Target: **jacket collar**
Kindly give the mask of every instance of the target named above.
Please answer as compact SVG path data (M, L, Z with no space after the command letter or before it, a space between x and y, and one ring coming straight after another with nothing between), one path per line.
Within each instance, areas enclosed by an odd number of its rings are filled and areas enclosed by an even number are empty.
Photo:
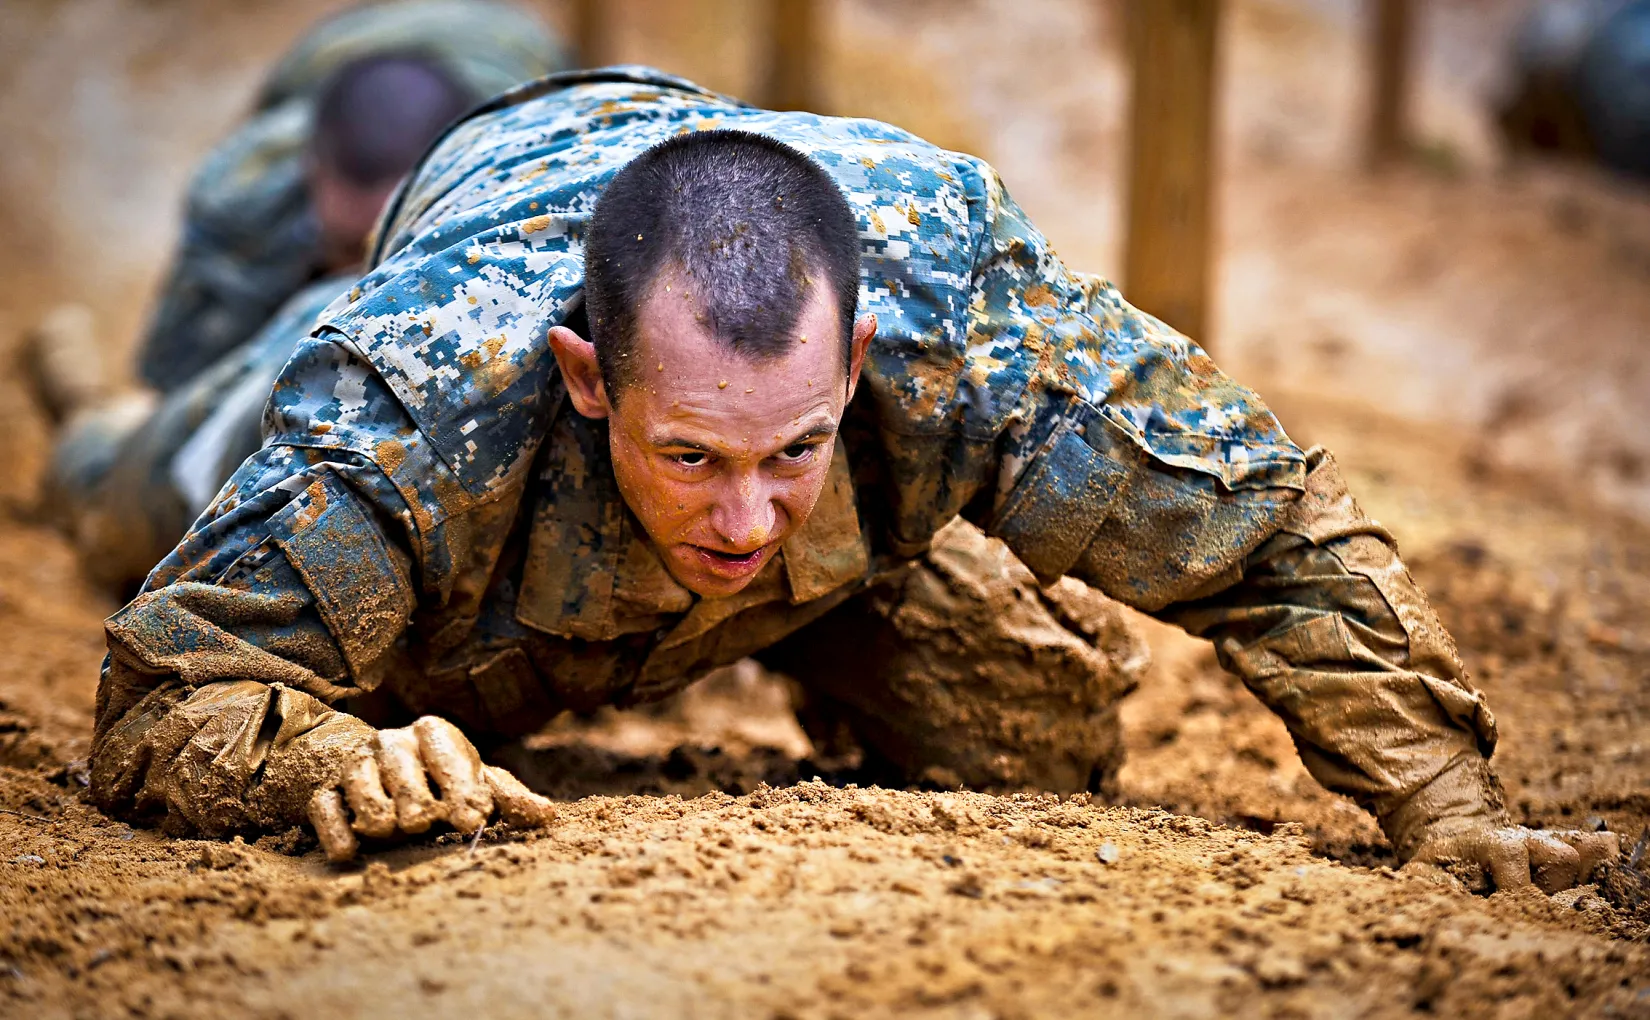
M741 592L723 599L700 599L674 580L622 500L612 470L605 424L573 414L564 406L552 426L537 476L534 512L515 618L527 627L565 637L604 642L629 633L670 628L666 646L692 639L746 608L770 601L808 602L864 577L870 560L862 534L844 445L838 441L823 491L808 521L783 545L781 555Z

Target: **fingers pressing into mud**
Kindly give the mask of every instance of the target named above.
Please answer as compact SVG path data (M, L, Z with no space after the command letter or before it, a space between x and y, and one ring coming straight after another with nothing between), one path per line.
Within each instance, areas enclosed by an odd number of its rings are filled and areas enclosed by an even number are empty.
M347 862L355 857L359 845L346 814L342 796L337 789L318 790L312 795L309 805L309 818L329 861L336 863Z
M1495 829L1487 832L1479 842L1478 853L1479 863L1488 870L1497 889L1505 890L1525 887L1530 884L1530 857L1525 841L1519 833L1510 829Z
M379 839L423 833L442 820L464 834L479 831L496 812L512 826L530 828L547 825L555 818L554 804L524 787L509 771L483 765L475 747L455 725L439 717L425 716L405 728L382 730L346 762L336 786L315 792L309 804L309 817L330 860L343 863L359 853L358 836Z
M1576 850L1552 835L1537 831L1526 840L1532 876L1537 887L1549 894L1570 888L1576 884L1580 870L1580 857Z
M1620 852L1618 834L1585 832L1570 830L1538 830L1515 826L1495 829L1485 834L1486 851L1479 861L1489 870L1498 889L1518 888L1531 883L1548 895L1589 881L1600 866L1618 859Z
M1443 871L1462 879L1456 870L1462 865L1488 875L1496 890L1509 890L1535 886L1549 895L1588 881L1601 865L1616 860L1620 854L1618 837L1612 833L1537 830L1519 826L1485 827L1483 826L1423 843L1405 869L1411 873L1431 877L1433 872Z
M481 827L492 813L495 799L482 778L482 765L479 754L471 743L455 725L434 715L417 719L413 726L425 768L440 790L447 821L458 831L471 832Z
M422 758L417 735L409 728L381 730L378 735L378 762L385 790L394 802L398 828L406 834L418 834L427 831L433 823L443 818L444 814L432 791Z
M528 828L542 827L551 823L556 815L553 802L529 790L509 771L493 766L484 766L483 775L503 819L513 826Z
M396 831L397 817L394 802L385 792L375 752L371 747L362 747L346 766L342 781L343 795L346 805L354 813L353 830L359 834L374 838L387 838Z
M1562 841L1577 852L1579 860L1577 883L1585 882L1591 879L1601 865L1616 861L1621 855L1620 839L1618 834L1613 832L1588 832L1572 830L1553 831L1552 836Z

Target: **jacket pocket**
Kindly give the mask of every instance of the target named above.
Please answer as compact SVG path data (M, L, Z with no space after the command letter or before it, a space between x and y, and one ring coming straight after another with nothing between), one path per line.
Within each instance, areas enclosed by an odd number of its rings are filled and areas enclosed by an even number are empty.
M272 536L314 597L320 614L339 646L357 683L368 691L376 685L377 678L369 668L402 634L416 604L406 569L387 544L380 530L338 475L328 472L269 520Z
M1032 459L997 516L990 533L1006 542L1018 558L1046 583L1063 575L1077 562L1126 486L1131 467L1140 455L1090 404L1074 402Z

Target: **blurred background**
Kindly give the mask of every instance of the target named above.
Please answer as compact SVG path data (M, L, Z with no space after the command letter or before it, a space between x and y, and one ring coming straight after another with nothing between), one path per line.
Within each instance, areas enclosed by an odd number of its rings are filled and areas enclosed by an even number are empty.
M1117 278L1136 301L1202 339L1226 369L1274 399L1296 437L1310 442L1314 407L1369 412L1386 428L1415 428L1460 451L1465 470L1526 473L1541 485L1577 487L1619 511L1650 518L1650 368L1650 190L1586 157L1520 153L1497 128L1497 112L1531 75L1516 34L1539 5L1522 0L1165 0L1143 6L1214 32L1208 92L1213 141L1204 155L1211 201L1191 235L1162 233L1156 269L1207 294L1202 311L1170 315L1146 278L1153 255L1129 262L1131 17L1125 0L533 0L524 4L601 62L647 62L759 103L766 99L892 121L942 145L987 157L1071 266ZM275 5L199 0L6 0L0 18L0 338L5 343L59 301L89 305L108 344L122 352L138 333L179 228L181 196L192 167L242 116L265 70L313 21L348 5L334 0L291 0ZM27 502L45 434L16 389L0 390L0 426L7 435L0 494ZM1397 134L1382 154L1376 115L1384 8L1406 8ZM1185 91L1184 56L1140 40L1141 67L1172 116ZM1208 286L1197 287L1200 233L1206 235ZM1157 158L1170 172L1189 157L1172 146ZM1150 211L1133 232L1151 244Z

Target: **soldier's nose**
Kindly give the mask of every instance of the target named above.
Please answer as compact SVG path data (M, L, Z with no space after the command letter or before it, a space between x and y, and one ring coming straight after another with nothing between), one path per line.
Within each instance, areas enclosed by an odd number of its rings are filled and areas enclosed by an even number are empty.
M721 520L715 522L717 530L730 547L729 551L741 553L752 552L769 543L776 529L777 517L773 502L765 493L751 492L741 486L739 491L721 507Z

